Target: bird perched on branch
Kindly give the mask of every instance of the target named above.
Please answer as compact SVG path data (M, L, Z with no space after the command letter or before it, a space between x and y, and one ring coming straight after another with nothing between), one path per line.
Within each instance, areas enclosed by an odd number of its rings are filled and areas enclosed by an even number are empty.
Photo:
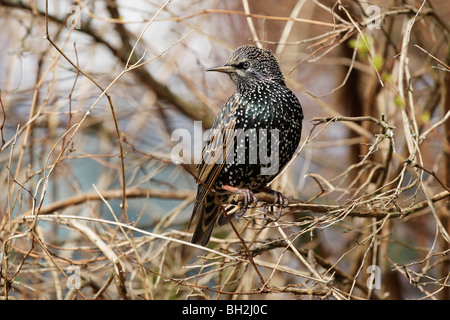
M259 48L253 45L244 45L235 50L224 65L206 70L227 73L238 89L229 99L216 117L210 132L209 139L203 148L202 161L198 168L198 188L196 201L190 222L198 215L197 223L191 242L204 245L208 243L215 224L224 225L230 218L224 213L226 200L233 194L242 194L244 199L243 207L237 215L242 215L250 204L256 205L257 201L253 191L268 191L274 194L280 209L287 204L287 200L281 193L271 190L266 187L282 170L290 161L296 152L301 136L303 113L301 105L292 91L286 87L284 77L274 56L269 50Z

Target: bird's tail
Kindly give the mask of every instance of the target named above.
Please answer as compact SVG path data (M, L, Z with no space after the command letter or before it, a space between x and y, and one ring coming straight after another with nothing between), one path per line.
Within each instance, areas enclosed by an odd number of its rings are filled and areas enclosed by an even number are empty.
M193 243L200 244L204 246L208 243L217 220L220 217L219 221L221 225L225 222L227 222L222 219L223 211L221 203L217 200L215 196L210 194L207 194L203 202L198 198L192 215L191 222L195 215L200 215L194 232L191 241Z

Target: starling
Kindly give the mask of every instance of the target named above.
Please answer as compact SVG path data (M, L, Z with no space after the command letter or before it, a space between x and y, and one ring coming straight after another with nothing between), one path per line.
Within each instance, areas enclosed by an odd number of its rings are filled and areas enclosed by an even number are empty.
M249 204L257 204L253 191L271 191L276 195L275 200L282 208L288 201L278 192L272 191L266 187L292 159L300 142L303 116L302 107L293 92L286 86L284 77L274 56L269 50L259 48L253 45L244 45L235 50L224 65L205 70L227 73L238 89L229 99L216 117L210 132L210 138L205 144L202 155L202 161L198 167L198 189L196 201L190 222L198 215L198 220L191 242L207 245L216 222L223 226L227 221L223 205L230 196L237 193L244 195L244 205L240 213L244 213Z

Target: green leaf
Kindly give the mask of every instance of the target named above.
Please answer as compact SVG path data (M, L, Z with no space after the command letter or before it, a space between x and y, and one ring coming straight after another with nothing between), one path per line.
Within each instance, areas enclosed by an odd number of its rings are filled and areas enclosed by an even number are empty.
M429 123L431 118L431 115L429 111L425 111L425 112L421 114L420 119L425 123Z
M396 106L400 107L404 107L405 105L405 101L403 97L397 95L394 99L394 102Z
M374 65L376 69L376 70L380 71L382 69L384 62L383 58L379 55L375 55L372 60Z

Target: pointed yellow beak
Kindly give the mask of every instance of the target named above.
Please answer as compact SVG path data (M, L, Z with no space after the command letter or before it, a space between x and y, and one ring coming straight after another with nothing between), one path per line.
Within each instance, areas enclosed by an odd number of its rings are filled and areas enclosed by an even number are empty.
M227 65L222 65L224 66L219 66L210 68L205 71L213 71L225 73L231 73L235 72L235 68L231 66Z

